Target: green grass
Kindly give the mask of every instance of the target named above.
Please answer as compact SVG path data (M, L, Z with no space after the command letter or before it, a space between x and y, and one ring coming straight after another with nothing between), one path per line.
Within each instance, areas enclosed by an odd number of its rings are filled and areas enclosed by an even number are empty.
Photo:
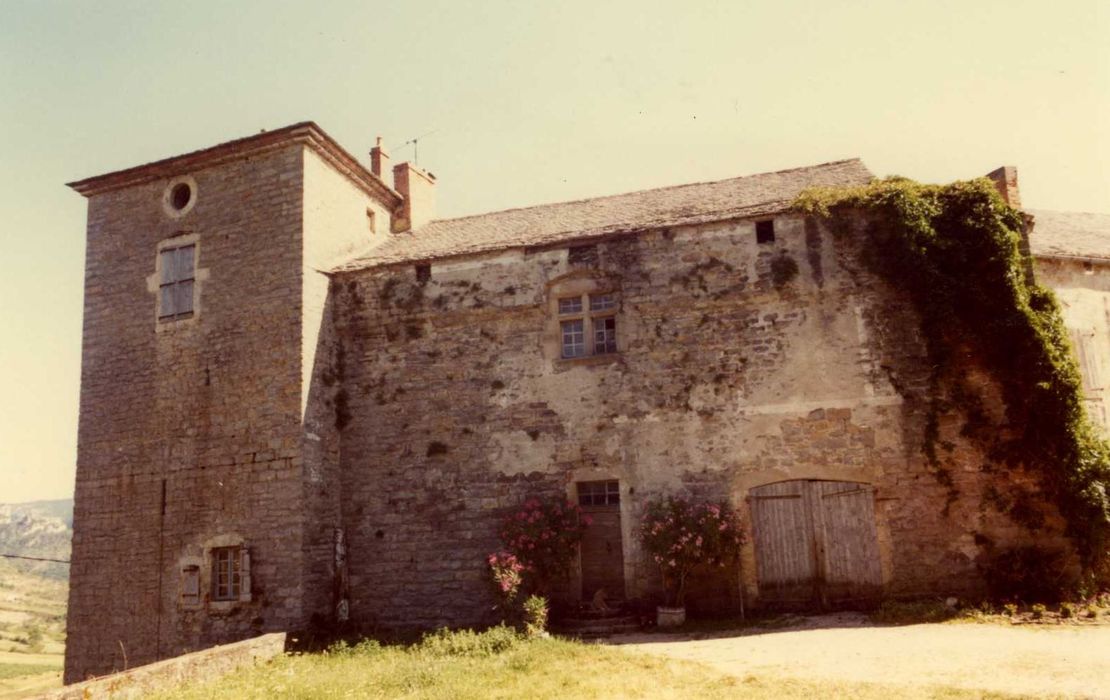
M204 700L215 698L501 698L780 698L847 697L884 699L889 697L1002 698L1006 695L942 688L912 688L875 684L835 682L810 682L762 676L731 677L699 664L632 653L616 648L552 638L526 640L504 629L495 629L485 633L439 633L411 646L383 646L371 641L352 647L333 647L329 652L287 656L202 684L174 688L150 697Z
M52 665L28 664L20 664L0 663L0 680L4 680L58 671L60 667Z

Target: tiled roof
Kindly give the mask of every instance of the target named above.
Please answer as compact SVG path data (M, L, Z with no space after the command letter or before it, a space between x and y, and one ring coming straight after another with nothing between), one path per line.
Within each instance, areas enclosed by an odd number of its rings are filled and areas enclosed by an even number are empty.
M1028 210L1034 217L1034 223L1030 238L1031 251L1034 256L1104 258L1110 260L1110 214L1037 210Z
M873 176L858 158L713 182L684 185L611 196L523 208L452 219L434 220L411 232L391 235L388 240L364 251L334 269L338 272L391 264L465 255L526 246L539 246L614 233L765 215L784 210L799 192L808 187L857 185L869 182Z

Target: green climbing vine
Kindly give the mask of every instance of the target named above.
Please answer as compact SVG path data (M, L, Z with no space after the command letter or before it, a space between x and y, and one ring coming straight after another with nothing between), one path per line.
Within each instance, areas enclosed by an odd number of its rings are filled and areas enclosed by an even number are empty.
M1003 201L990 181L981 179L938 186L921 184L902 178L890 178L851 188L817 188L804 191L795 202L795 210L826 220L833 232L844 232L860 222L868 237L866 263L880 275L908 292L921 316L930 360L935 368L948 367L957 343L970 345L983 357L1001 386L1009 430L1001 438L998 431L979 430L974 436L989 442L987 453L999 464L1023 464L1038 474L1043 491L1054 501L1067 522L1068 531L1087 567L1099 568L1110 554L1110 445L1095 432L1083 409L1080 377L1054 293L1033 280L1031 262L1021 251L1022 215ZM923 449L936 460L936 430ZM968 405L972 413L982 410L976 405Z

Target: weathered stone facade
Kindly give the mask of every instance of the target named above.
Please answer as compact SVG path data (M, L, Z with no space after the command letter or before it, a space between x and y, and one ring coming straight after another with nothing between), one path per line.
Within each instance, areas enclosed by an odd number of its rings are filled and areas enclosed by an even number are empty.
M162 196L177 172L89 194L83 366L66 677L70 681L273 630L299 629L311 613L331 609L331 595L320 593L320 578L329 582L335 509L321 485L338 460L333 425L317 426L308 403L317 342L327 351L329 339L321 330L328 280L317 270L365 239L368 206L387 222L390 208L322 161L317 149L295 132L224 161L203 160L191 172L195 201L180 218L167 215ZM156 320L157 278L149 288L160 242L184 238L196 244L196 308L192 318L166 323ZM190 567L199 574L200 591L211 589L212 548L241 545L250 548L249 577L243 571L245 594L235 601L183 600L183 578Z
M752 488L802 479L852 483L874 504L872 532L884 594L979 591L981 560L995 547L1033 541L1062 543L1060 519L1045 507L1045 528L1030 534L1000 512L999 499L1036 490L1032 478L995 469L964 429L968 418L953 406L937 415L939 455L931 460L922 449L929 415L929 373L917 315L905 296L861 264L862 236L836 236L785 208L800 187L868 177L859 161L666 191L461 220L433 220L433 179L403 163L395 191L380 180L385 153L375 152L376 173L366 171L311 123L74 184L90 200L79 454L66 678L73 680L152 660L264 632L343 622L366 628L481 623L489 618L486 555L495 549L499 519L532 494L576 496L579 482L618 482L621 575L627 597L652 597L659 584L634 535L646 499L673 492L731 502L749 523ZM609 296L617 351L563 359L559 299ZM196 246L194 307L190 318L158 320L159 246L176 239ZM746 543L740 566L701 581L695 607L760 603L759 541ZM973 356L949 372L982 398L987 420L1002 423L998 392ZM236 550L240 587L234 600L217 600L215 551ZM193 189L188 207L173 210L172 186L187 179ZM560 594L574 598L585 591L577 577ZM502 240L478 240L487 229L503 228Z
M591 243L587 265L571 264L568 246L432 264L428 278L420 282L412 265L337 275L334 294L346 360L343 378L352 416L342 438L344 521L349 533L352 613L361 622L384 625L478 623L484 610L472 602L483 590L482 556L495 548L498 517L533 492L574 496L577 481L620 481L626 588L629 596L648 596L657 590L657 573L640 551L635 533L644 501L655 494L683 492L744 507L750 488L796 478L844 481L873 485L884 589L891 594L977 591L985 543L1030 540L1030 536L984 502L984 492L997 478L981 469L987 458L960 432L966 418L955 410L942 416L940 440L953 446L943 457L951 480L940 479L921 451L927 410L928 367L915 313L905 297L861 268L857 240L834 237L811 221L785 215L775 219L775 244L756 244L752 222L742 221L632 233ZM561 360L552 344L552 287L580 276L605 279L620 295L618 354ZM737 593L742 580L749 604L759 598L753 542L749 541L741 567L720 588ZM795 260L798 274L775 284L774 260ZM987 401L998 402L987 379L974 375Z

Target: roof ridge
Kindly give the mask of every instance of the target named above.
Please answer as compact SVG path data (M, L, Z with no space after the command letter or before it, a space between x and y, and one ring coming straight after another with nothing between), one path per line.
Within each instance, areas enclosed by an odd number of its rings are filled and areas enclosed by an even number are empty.
M562 205L580 204L654 192L675 191L687 188L711 185L758 177L791 173L853 163L857 163L866 168L860 157L855 157L805 166L800 166L779 170L755 173L727 178L653 188L647 188L614 194L559 201L511 208L428 221L422 228L439 223L454 222L487 217L495 215L539 209Z

